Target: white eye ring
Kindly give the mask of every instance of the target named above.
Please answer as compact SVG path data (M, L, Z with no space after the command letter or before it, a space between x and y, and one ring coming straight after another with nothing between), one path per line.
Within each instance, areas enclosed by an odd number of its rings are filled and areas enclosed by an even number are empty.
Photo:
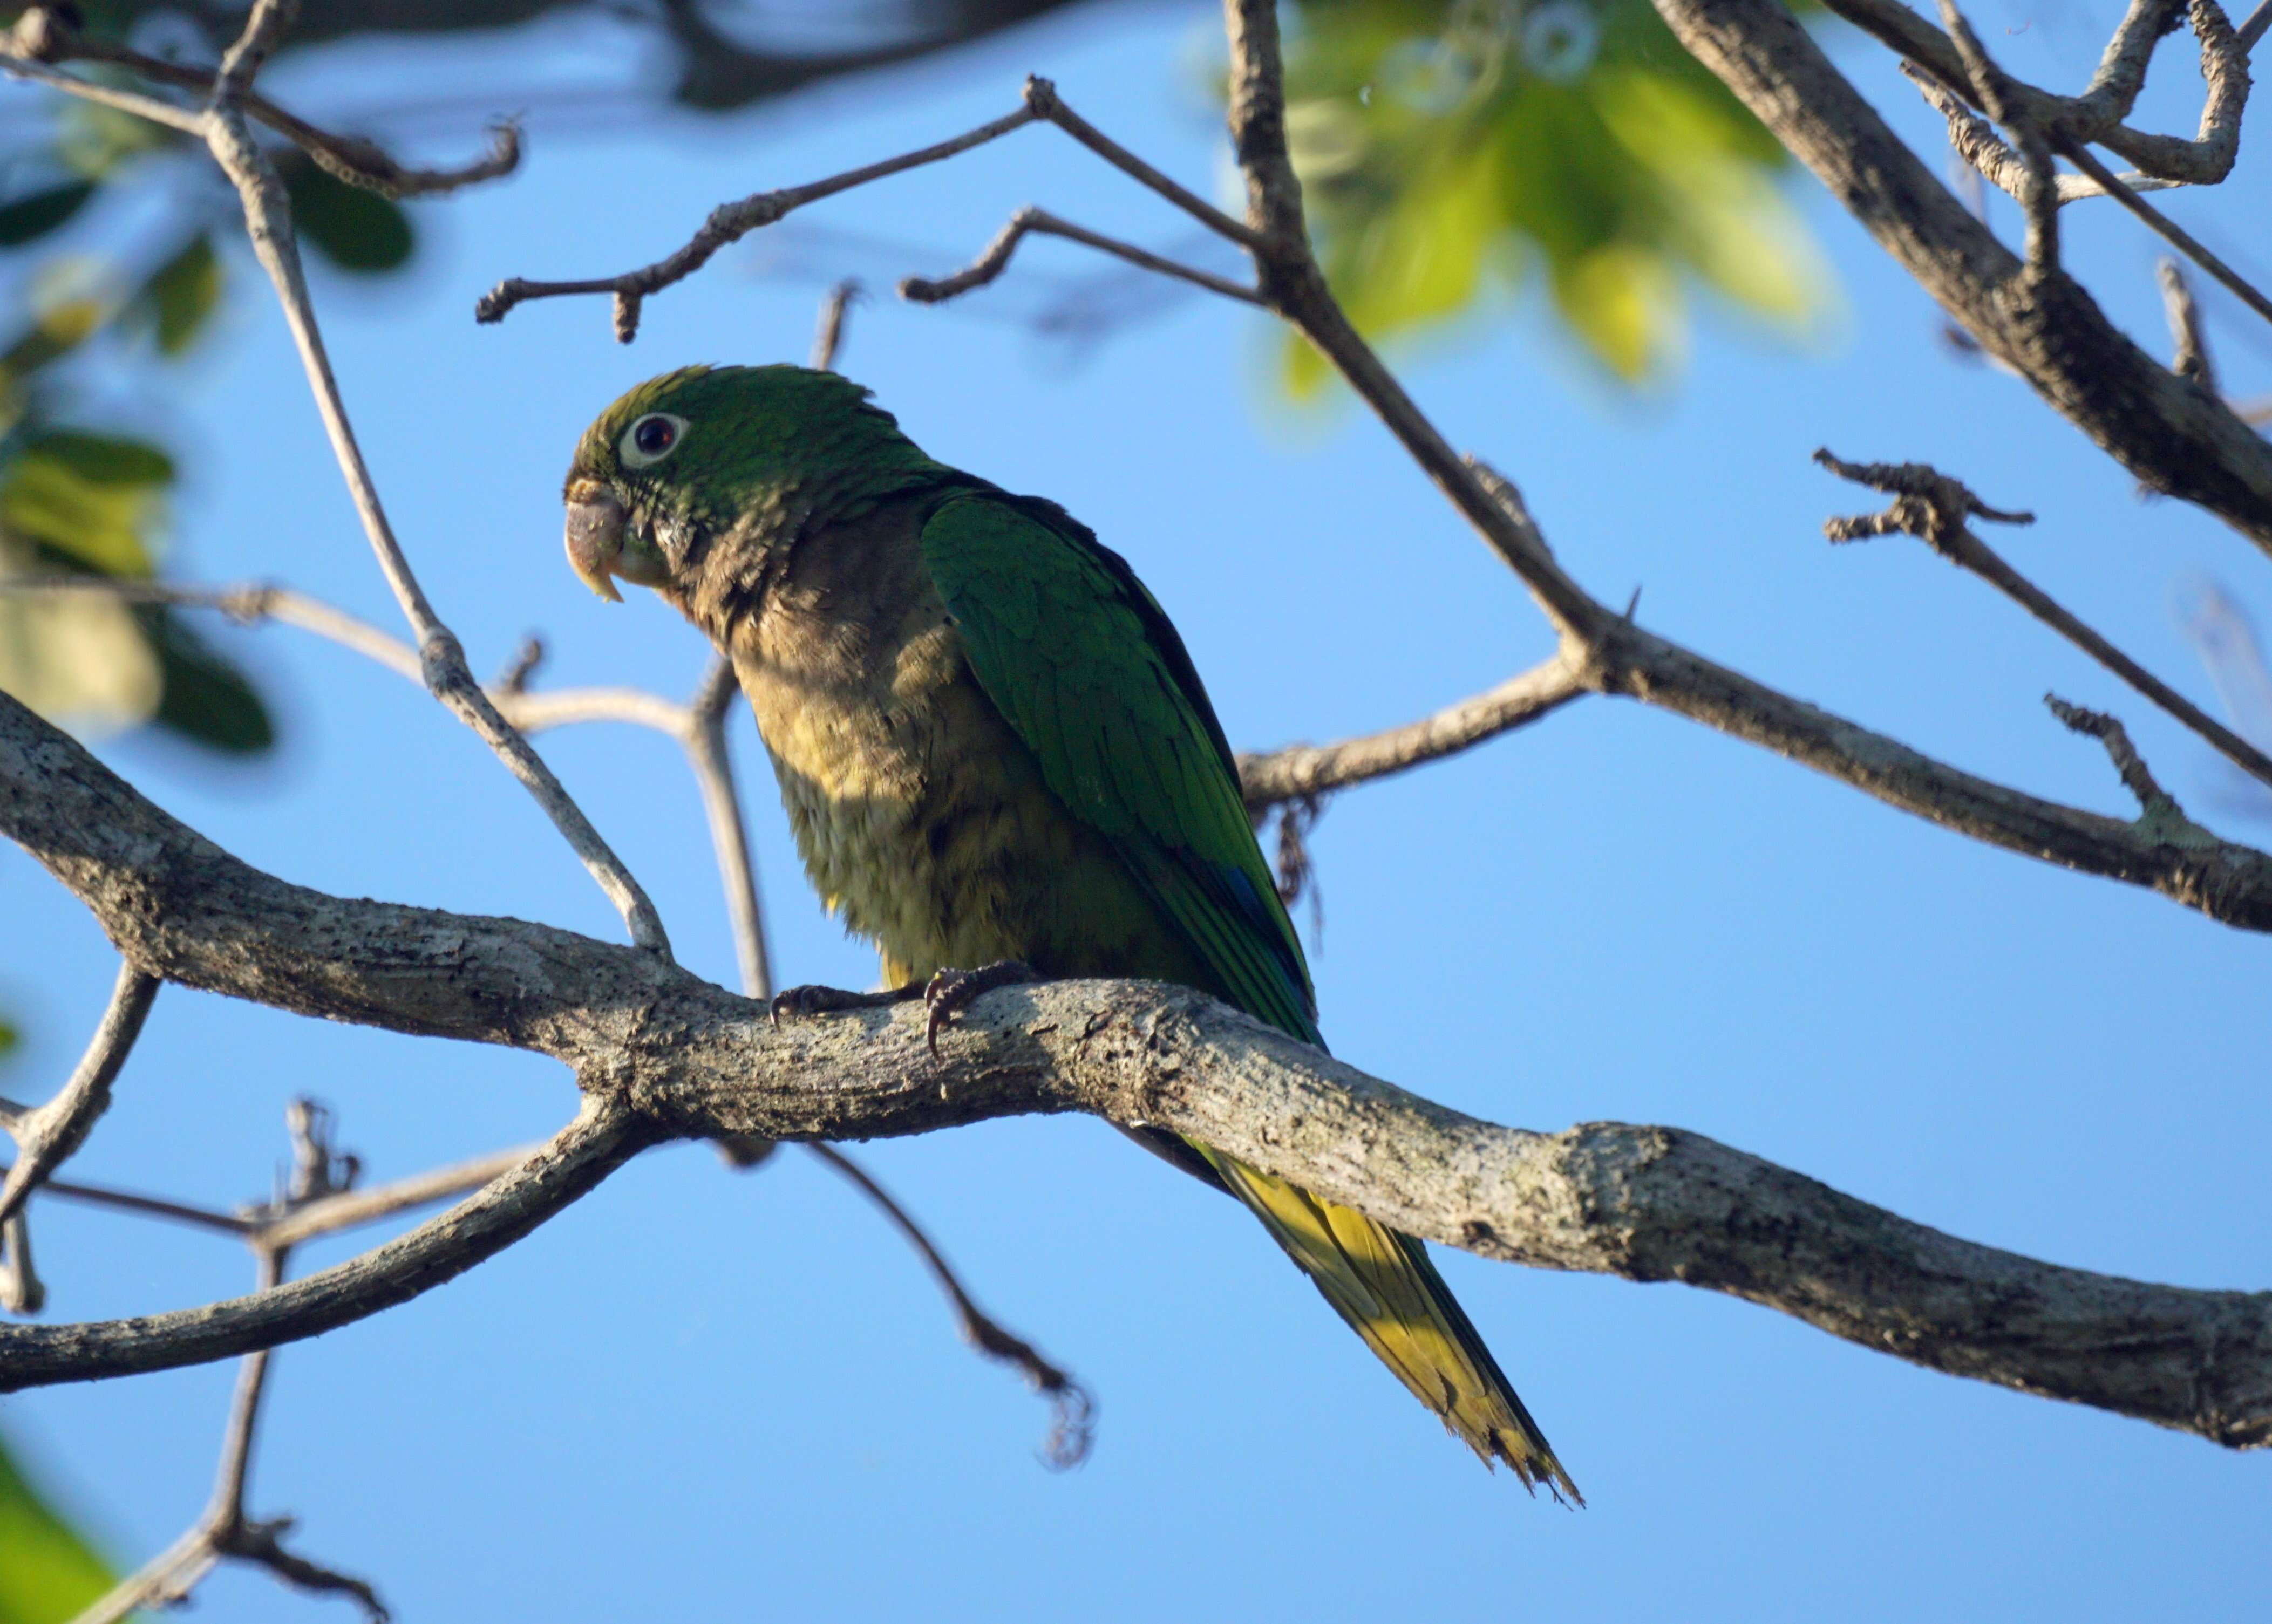
M685 418L667 413L650 413L639 418L626 428L618 444L619 458L626 467L636 469L651 466L669 457L683 441L689 423Z

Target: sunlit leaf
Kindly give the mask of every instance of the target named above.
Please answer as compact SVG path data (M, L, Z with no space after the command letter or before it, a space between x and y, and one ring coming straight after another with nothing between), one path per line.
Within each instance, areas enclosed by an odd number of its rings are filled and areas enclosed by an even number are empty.
M52 232L75 216L92 197L97 187L92 181L78 180L50 186L0 205L0 247L15 247Z
M0 1624L58 1624L73 1617L114 1586L116 1576L84 1537L66 1523L26 1478L4 1445L0 1443Z
M1685 285L1700 285L1794 335L1812 327L1829 303L1829 278L1776 182L1786 160L1777 142L1678 44L1646 0L1304 0L1289 46L1288 129L1327 275L1362 332L1392 339L1476 309L1497 289L1519 290L1536 266L1568 329L1612 375L1636 383L1664 369L1681 349ZM1285 376L1297 393L1323 377L1323 365L1305 346L1289 348Z
M0 479L0 526L15 538L35 541L101 574L145 579L153 572L148 534L160 511L160 487L151 483L92 479L53 450L32 448L17 458Z
M130 606L96 595L0 593L0 689L49 719L94 731L114 731L143 723L156 715L166 688L163 667L145 626ZM0 536L0 575L50 572L32 548Z
M345 183L295 153L280 163L301 239L341 269L363 273L384 272L403 265L415 249L415 236L408 217L399 205L371 192Z

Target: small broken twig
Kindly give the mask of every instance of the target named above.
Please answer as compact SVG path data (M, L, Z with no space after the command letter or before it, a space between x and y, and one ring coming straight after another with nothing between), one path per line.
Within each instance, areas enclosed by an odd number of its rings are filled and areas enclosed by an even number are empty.
M1080 1383L980 1309L927 1234L866 1171L830 1144L809 1142L808 1149L863 1192L917 1252L955 1310L963 1337L983 1354L1020 1368L1035 1389L1053 1400L1053 1423L1042 1448L1043 1459L1054 1470L1068 1470L1083 1463L1094 1441L1095 1407L1092 1397Z

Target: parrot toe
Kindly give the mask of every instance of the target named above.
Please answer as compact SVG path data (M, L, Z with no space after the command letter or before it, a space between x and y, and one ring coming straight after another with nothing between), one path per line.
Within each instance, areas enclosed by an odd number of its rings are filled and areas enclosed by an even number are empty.
M970 970L942 969L933 975L922 993L928 1010L926 1038L930 1053L937 1054L937 1038L940 1029L986 993L1003 987L1029 983L1043 980L1031 966L1019 960L1005 960Z
M918 982L880 992L859 992L816 984L797 986L785 990L770 1000L768 1009L770 1024L777 1031L785 1018L794 1020L828 1013L893 1006L925 995L925 987Z

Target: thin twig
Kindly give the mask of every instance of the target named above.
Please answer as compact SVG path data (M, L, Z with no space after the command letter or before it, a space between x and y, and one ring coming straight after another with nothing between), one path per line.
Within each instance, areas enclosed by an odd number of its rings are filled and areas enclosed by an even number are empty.
M539 756L501 715L469 672L460 644L433 610L396 538L350 425L308 293L284 189L266 158L250 137L236 96L289 20L290 6L258 0L243 34L221 63L204 132L209 149L238 192L255 253L274 286L340 469L383 572L415 635L424 682L430 691L481 736L540 804L617 907L635 943L668 956L669 940L653 903Z
M192 1527L162 1553L82 1612L73 1624L108 1624L144 1607L182 1605L223 1557L258 1565L288 1583L316 1593L345 1594L359 1603L370 1624L385 1624L390 1615L370 1583L285 1550L280 1538L295 1522L289 1516L254 1522L244 1512L249 1475L273 1352L264 1346L241 1360L212 1493L205 1509ZM334 1170L344 1166L350 1180L356 1158L334 1156L329 1137L329 1113L303 1097L291 1101L286 1115L294 1149L295 1177L285 1198L262 1211L280 1216L335 1197ZM291 1240L280 1238L272 1225L258 1225L244 1233L256 1262L256 1292L272 1292L281 1285Z
M72 1075L48 1102L4 1123L19 1151L0 1187L0 1224L12 1218L33 1189L78 1150L94 1123L109 1106L113 1082L131 1051L161 982L130 961L122 961L104 1015Z
M1139 247L1071 223L1031 205L1020 209L969 265L942 279L903 278L897 288L902 297L919 303L938 303L996 279L1006 268L1020 242L1028 234L1053 235L1085 244L1148 271L1183 280L1233 299L1258 306L1263 302L1258 291L1207 272L1166 258Z
M356 1257L268 1290L191 1309L78 1326L0 1326L0 1392L56 1380L86 1380L204 1363L316 1334L367 1317L434 1288L509 1247L597 1186L608 1174L658 1138L657 1130L620 1099L588 1097L578 1116L531 1156L448 1211Z
M808 365L817 370L833 370L843 340L849 307L863 291L857 279L846 278L834 284L823 300L818 313Z
M2214 368L2208 354L2201 313L2180 268L2174 260L2164 256L2156 264L2156 273L2172 340L2171 370L2194 382L2213 394L2216 392Z
M2022 576L1968 527L1964 519L1972 515L2006 523L2033 523L2033 515L1999 511L1986 505L1960 482L1923 464L1850 464L1821 449L1813 460L1842 477L1895 494L1895 501L1880 514L1826 521L1825 534L1835 543L1899 532L1917 537L1947 560L1987 581L2087 653L2261 781L2272 786L2272 756L2234 733L2155 676Z
M406 168L368 138L328 133L253 92L240 88L239 101L249 114L306 152L318 164L341 180L392 199L441 194L513 172L521 156L519 126L509 120L491 127L491 149L481 158L454 168L436 170ZM195 93L203 101L213 94L214 76L198 68L152 57L120 45L86 37L56 7L34 7L19 19L8 37L8 55L15 59L52 65L72 61L95 62L123 68L145 78ZM189 115L187 123L159 118L192 134L203 134L198 115L179 108ZM93 82L73 79L59 87L75 94L87 94ZM149 117L153 104L146 102L125 109Z
M1037 115L1030 108L1022 108L945 141L796 187L759 193L717 207L685 245L659 261L618 276L569 281L535 281L507 278L481 299L476 307L476 320L494 324L523 302L566 295L607 294L614 296L617 339L629 343L636 335L643 299L691 275L721 250L754 230L774 223L798 207L893 175L947 159L1035 122Z
M1050 80L1032 76L1025 82L1021 108L943 142L805 184L758 194L718 206L685 245L657 262L615 277L544 282L509 277L476 302L476 320L493 324L522 302L555 296L605 294L613 295L615 332L622 343L636 338L643 299L690 276L724 247L809 204L910 169L947 159L1038 121L1050 123L1211 229L1251 250L1259 246L1259 235L1105 136L1063 103ZM1135 262L1213 287L1207 276L1147 256ZM1125 257L1144 253L1100 238L1091 244Z
M2074 732L2100 740L2123 783L2141 806L2141 822L2161 822L2177 831L2190 832L2199 839L2214 838L2189 824L2177 801L2157 784L2119 721L2111 715L2075 705L2053 694L2046 692L2044 701L2058 719Z
M2198 133L2192 139L2137 131L2116 117L2095 119L2073 99L2014 79L2008 81L2015 111L2038 127L2083 142L2104 145L2146 175L2158 180L2189 184L2216 184L2228 175L2237 154L2239 127L2248 89L2246 44L2235 35L2213 0L2190 0L2186 16L2201 49L2207 93ZM1827 8L1927 71L1978 103L1962 53L1949 35L1901 0L1825 0ZM2261 32L2258 19L2249 24Z
M202 134L206 117L198 110L50 69L12 52L0 54L0 70L12 77L42 84L72 96L113 108L188 134Z
M955 1310L963 1337L984 1355L1019 1367L1036 1391L1051 1397L1054 1420L1042 1449L1043 1458L1055 1470L1068 1470L1083 1463L1094 1442L1095 1402L1083 1385L1044 1358L1032 1345L1006 1330L978 1307L924 1231L864 1169L831 1144L815 1142L807 1148L861 1190L916 1249Z
M1409 724L1324 746L1292 746L1272 752L1242 755L1238 760L1243 793L1250 814L1258 816L1273 804L1315 796L1333 789L1388 776L1447 756L1534 722L1590 690L1576 660L1561 652L1490 689Z
M727 747L725 717L731 697L738 691L730 661L721 657L712 665L688 710L689 722L681 736L704 804L736 948L743 989L746 996L763 1002L771 998L774 981L763 926L760 899L736 783Z
M2056 270L2059 259L2059 192L2048 141L2041 126L2022 109L2013 82L1990 56L1953 0L1938 0L1941 17L1963 63L1976 100L2008 134L2022 169L2012 190L2026 219L2025 254L2029 274L2043 278ZM2134 0L2132 17L2142 7L2167 4L2167 0Z
M2112 198L2192 259L2260 316L2272 322L2272 300L2177 223L2142 197L2086 148L2063 137L2052 142L2057 150Z

